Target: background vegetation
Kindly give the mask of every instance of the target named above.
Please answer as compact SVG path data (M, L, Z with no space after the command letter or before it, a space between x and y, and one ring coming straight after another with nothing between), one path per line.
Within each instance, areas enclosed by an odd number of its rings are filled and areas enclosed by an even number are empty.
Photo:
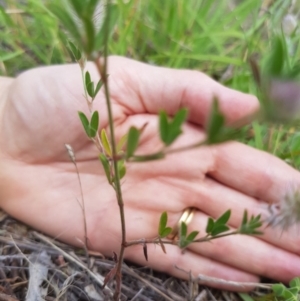
M203 71L227 86L246 92L256 94L255 84L249 65L250 56L262 63L272 47L271 40L274 33L282 32L285 36L287 49L292 61L300 60L299 32L297 14L300 9L300 0L171 0L115 0L120 10L120 16L109 46L110 53L129 57L152 64L177 68L186 68ZM72 61L72 57L66 47L66 36L59 26L55 16L47 9L47 5L52 0L0 0L0 75L9 76L16 76L24 70L42 65L61 64ZM295 167L300 169L300 134L298 127L271 125L255 122L245 130L244 142L277 155ZM282 27L284 21L284 26L294 26L294 30L288 34Z
M115 0L120 10L120 16L109 47L110 53L126 56L153 64L178 68L187 68L204 71L227 86L243 91L255 94L256 90L248 61L251 55L259 61L263 61L271 46L270 39L274 33L282 31L282 21L292 14L296 15L300 8L300 0L172 0L158 1L154 0ZM48 0L1 0L0 5L0 75L14 76L26 69L41 65L58 64L71 62L71 57L66 46L66 38L63 32L59 27L56 19L47 8ZM255 122L245 133L245 141L255 147L269 151L286 160L296 168L300 168L300 136L295 127L271 126L262 125ZM299 32L297 28L292 35L286 35L286 41L289 53L295 59L300 59Z

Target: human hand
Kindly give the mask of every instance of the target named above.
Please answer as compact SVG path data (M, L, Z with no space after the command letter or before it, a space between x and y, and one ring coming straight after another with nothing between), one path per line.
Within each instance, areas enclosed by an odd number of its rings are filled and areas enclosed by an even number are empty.
M8 79L4 83L0 122L0 193L1 207L11 215L39 230L74 245L81 246L84 239L83 215L79 205L80 191L77 175L63 144L70 144L74 149L82 183L85 201L89 248L99 251L108 256L119 249L121 238L120 218L114 190L108 185L94 145L87 139L76 111L88 111L83 95L83 86L78 65L69 65L38 68L24 73L10 83ZM156 237L160 214L167 210L169 217L169 226L175 225L185 208L195 206L198 210L189 226L189 230L200 230L200 235L204 234L208 215L216 218L229 209L233 209L229 224L236 229L239 225L245 208L252 214L262 213L266 204L280 202L289 183L300 183L299 173L275 157L236 142L232 142L217 146L204 147L170 155L165 160L142 163L131 163L127 165L127 173L122 183L127 229L127 240ZM223 87L200 72L168 69L150 66L120 57L109 57L109 82L117 139L127 132L131 124L140 127L147 123L137 153L146 154L153 153L162 146L158 136L158 110L165 109L170 116L182 107L190 108L189 121L184 127L184 134L171 147L183 146L203 139L205 135L204 127L209 113L213 95L219 98L221 110L231 123L257 110L258 102L254 97ZM219 239L210 243L192 244L183 255L178 247L166 244L167 255L158 246L148 245L149 261L145 261L140 245L126 249L126 258L137 263L184 278L188 276L174 266L175 265L196 275L200 274L238 281L258 281L261 275L281 281L287 281L300 274L300 239L289 233L267 229L263 237L235 236ZM94 107L100 114L100 127L108 127L108 122L104 96L101 91L94 102ZM92 64L87 65L94 81L98 78L96 70Z

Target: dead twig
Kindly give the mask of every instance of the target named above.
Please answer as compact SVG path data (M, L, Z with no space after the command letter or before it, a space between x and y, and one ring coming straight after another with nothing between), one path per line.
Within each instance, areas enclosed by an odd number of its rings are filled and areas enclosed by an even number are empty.
M45 236L39 233L35 232L33 232L36 237L53 247L53 248L57 250L65 257L70 261L72 262L87 272L92 279L102 287L104 283L100 278L87 267L72 256L70 255L66 252L58 247L49 239ZM107 286L104 290L110 294L112 297L113 293Z
M1 293L0 294L0 301L20 301L11 296Z

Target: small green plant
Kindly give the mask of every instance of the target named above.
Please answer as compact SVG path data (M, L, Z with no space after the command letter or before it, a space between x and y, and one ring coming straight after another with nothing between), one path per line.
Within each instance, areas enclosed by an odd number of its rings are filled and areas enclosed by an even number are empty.
M126 176L126 162L143 162L151 160L161 160L171 153L177 153L207 145L220 143L234 139L241 139L245 132L236 125L225 126L225 118L219 108L218 100L214 99L207 125L207 135L205 139L176 149L170 147L182 133L182 127L188 116L187 108L182 108L171 117L164 111L159 112L159 136L163 145L162 149L155 153L136 155L140 138L143 133L143 128L130 127L127 133L117 142L115 138L113 116L110 98L107 69L108 44L109 38L113 31L114 25L118 18L118 8L109 1L106 2L101 26L95 26L93 21L100 4L99 0L66 0L63 5L60 1L53 2L50 6L51 11L56 15L67 32L67 36L72 40L68 43L70 50L81 69L84 92L89 112L89 116L82 112L77 112L87 137L96 145L99 159L105 172L108 183L115 191L120 214L122 239L119 254L115 254L115 266L109 273L105 279L105 285L112 279L116 278L115 300L119 300L121 291L121 271L125 249L134 245L142 245L145 259L148 260L147 243L159 244L165 253L165 244L171 244L176 245L183 250L193 243L205 242L226 236L239 234L256 235L263 234L259 229L262 225L261 215L249 217L246 211L237 230L231 231L228 224L231 214L231 210L227 211L215 220L209 217L206 228L206 233L199 237L201 233L197 231L188 232L186 223L182 222L179 228L179 235L171 240L167 238L173 230L168 224L168 215L166 211L161 214L157 237L153 238L143 238L133 241L127 241L124 204L120 180ZM286 84L282 81L281 76L293 79L296 75L298 69L290 62L286 63L286 55L283 36L275 37L273 50L261 74L257 63L252 60L252 67L254 76L262 97L262 110L260 116L249 116L253 119L260 118L270 121L285 122L291 112L287 111L282 114L285 108L284 104L278 109L281 100L275 95L273 90ZM109 136L104 128L99 128L101 116L98 111L94 110L93 103L101 88L105 95L109 124ZM85 65L86 60L92 60L96 66L99 74L99 78L95 83ZM298 286L293 282L292 291L281 286L274 289L281 294L293 294ZM125 144L125 151L122 149ZM298 114L295 119L299 118Z
M272 286L273 294L274 292L275 301L299 301L300 299L300 278L298 277L293 279L292 279L289 284L289 287L284 286L286 285L280 284L275 284Z

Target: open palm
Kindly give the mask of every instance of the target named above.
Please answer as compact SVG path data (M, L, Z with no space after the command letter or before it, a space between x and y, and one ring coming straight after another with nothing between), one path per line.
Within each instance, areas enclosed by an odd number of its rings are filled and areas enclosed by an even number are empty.
M0 128L0 196L2 208L13 216L35 228L74 245L82 246L84 236L80 189L75 168L69 158L64 145L69 144L73 147L82 183L86 212L89 248L108 255L119 249L121 237L119 212L114 191L107 181L98 158L97 149L84 133L76 111L83 111L88 114L79 67L74 65L38 68L24 73L7 85L6 96L2 101ZM255 214L262 212L267 203L280 201L289 183L300 183L300 174L273 156L234 142L214 147L206 147L170 155L164 160L142 163L127 164L127 173L122 183L127 229L127 240L156 237L160 214L164 211L169 212L169 226L174 226L185 208L195 206L198 210L188 230L199 230L203 235L208 215L216 218L229 208L233 211L229 224L234 228L239 226L244 208ZM225 88L200 72L168 69L150 66L120 57L110 57L109 62L109 82L117 140L125 134L131 125L140 127L146 124L138 150L141 155L156 152L161 146L158 134L158 110L165 109L170 116L183 106L189 108L189 122L184 127L184 134L171 147L184 146L203 139L205 133L204 128L213 97L217 96L229 123L257 110L258 105L255 97ZM300 273L300 240L291 234L267 229L263 237L252 237L240 236L223 238L210 243L194 244L184 254L175 246L167 245L167 255L158 247L149 245L149 263L145 262L140 246L131 247L126 250L126 258L181 277L187 276L175 267L176 265L196 275L200 273L231 280L246 281L257 281L259 275L287 281ZM104 96L101 90L94 102L94 108L100 112L100 128L109 127ZM98 79L96 68L91 64L87 64L94 80Z

